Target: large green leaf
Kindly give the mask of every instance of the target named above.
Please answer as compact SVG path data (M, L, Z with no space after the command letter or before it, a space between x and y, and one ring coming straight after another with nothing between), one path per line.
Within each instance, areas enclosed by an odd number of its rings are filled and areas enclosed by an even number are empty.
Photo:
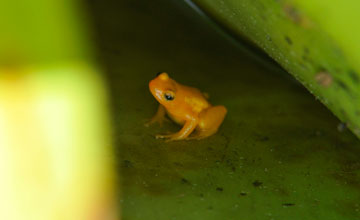
M321 101L337 116L350 127L355 134L360 138L360 67L359 63L360 57L360 31L358 27L360 2L355 0L338 1L334 0L327 1L319 0L306 1L302 0L279 0L275 1L261 0L224 0L220 1L206 0L193 0L216 20L236 34L244 36L263 50L284 67L287 71L291 73L312 93Z
M118 149L119 171L122 181L122 194L119 199L124 219L289 219L359 219L360 183L360 144L356 137L349 131L319 102L301 86L288 78L276 68L270 70L261 63L255 61L237 45L225 38L216 28L179 2L162 0L146 1L97 1L92 5L96 23L101 57L108 71L114 109L115 138ZM224 104L228 109L228 114L218 133L212 137L199 141L166 142L154 138L155 134L181 129L172 123L147 128L142 125L156 112L157 103L148 90L148 82L160 71L166 71L179 82L199 88L209 93L213 104Z

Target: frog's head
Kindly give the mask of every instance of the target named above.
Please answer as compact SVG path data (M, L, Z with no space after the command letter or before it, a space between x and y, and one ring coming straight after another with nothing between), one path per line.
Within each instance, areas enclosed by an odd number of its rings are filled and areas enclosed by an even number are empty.
M170 78L168 74L164 72L157 73L157 77L150 81L149 86L150 91L154 97L158 100L159 103L165 106L170 106L175 105L176 99L175 101L176 91L176 82Z

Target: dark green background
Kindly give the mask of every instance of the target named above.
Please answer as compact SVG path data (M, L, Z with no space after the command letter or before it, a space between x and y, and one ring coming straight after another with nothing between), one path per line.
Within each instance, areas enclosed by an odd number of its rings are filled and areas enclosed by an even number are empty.
M308 92L269 61L254 59L252 54L221 32L215 26L179 1L153 0L137 0L103 1L91 1L91 14L94 19L99 58L107 74L113 106L116 148L120 178L122 183L122 194L119 199L124 220L143 219L340 219L360 219L360 143L351 132L337 128L340 122ZM154 138L155 134L180 130L176 124L168 123L161 127L157 125L147 128L142 125L154 114L158 105L148 90L147 83L160 71L166 71L176 80L184 84L197 87L210 94L211 103L225 105L228 109L228 114L218 133L208 139L197 141L165 142Z

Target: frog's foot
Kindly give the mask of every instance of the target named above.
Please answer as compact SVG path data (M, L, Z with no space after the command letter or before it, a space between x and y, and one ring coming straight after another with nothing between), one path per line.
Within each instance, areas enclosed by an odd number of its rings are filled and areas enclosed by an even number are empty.
M165 141L169 142L170 141L174 141L183 140L187 138L193 131L196 127L198 123L198 119L195 118L195 119L190 120L185 122L185 123L182 129L178 132L173 134L165 135L157 135L156 138L169 138Z
M176 140L180 140L176 138L174 134L164 135L160 134L155 136L157 140L158 139L166 139L165 142L175 141Z
M144 124L145 127L149 127L151 125L157 123L159 123L160 127L162 126L164 122L168 122L171 121L164 116L160 117L154 116L154 117L150 119L151 120Z
M174 135L172 134L159 134L154 137L157 139L165 139L170 138Z
M213 135L214 134L218 131L217 127L216 129L205 130L197 131L194 135L187 138L185 139L188 140L200 140L208 137Z
M177 133L173 134L160 134L155 136L157 140L158 139L166 139L165 142L178 141L183 140L187 140L187 138L177 135L179 134Z
M165 108L161 105L160 104L156 113L150 120L150 121L144 124L147 128L148 127L153 124L157 122L162 126L163 122L167 120L168 120L165 116L166 112Z

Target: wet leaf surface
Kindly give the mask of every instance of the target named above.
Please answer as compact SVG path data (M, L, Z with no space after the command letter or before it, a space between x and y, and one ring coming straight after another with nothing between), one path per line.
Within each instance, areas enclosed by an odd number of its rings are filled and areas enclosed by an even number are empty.
M95 1L91 4L97 31L95 36L99 46L99 58L103 63L107 74L112 96L114 133L122 191L119 198L124 220L141 219L360 219L360 144L353 134L346 129L338 130L339 121L319 102L301 86L280 73L266 68L215 30L212 25L181 4L163 0L147 1ZM166 71L176 80L184 84L196 87L210 94L210 101L214 104L222 104L228 108L228 114L218 133L212 137L199 141L166 142L154 138L155 134L176 131L181 128L172 123L166 123L161 128L157 125L147 128L142 125L156 112L157 103L148 90L147 83L160 71Z

